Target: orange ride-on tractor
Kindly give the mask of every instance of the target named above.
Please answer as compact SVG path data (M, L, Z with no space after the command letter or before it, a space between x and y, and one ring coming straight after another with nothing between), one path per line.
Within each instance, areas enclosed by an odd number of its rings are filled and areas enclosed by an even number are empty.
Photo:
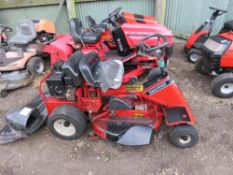
M47 20L33 20L35 21L27 20L22 20L18 22L16 34L10 38L5 40L1 43L0 50L0 96L6 96L8 90L15 89L20 87L25 86L32 82L33 78L35 74L40 74L44 71L45 67L45 63L43 58L49 54L45 54L43 50L44 46L52 40L55 34L55 28L53 23ZM9 27L4 26L6 27L1 30L1 37L4 31L9 30Z

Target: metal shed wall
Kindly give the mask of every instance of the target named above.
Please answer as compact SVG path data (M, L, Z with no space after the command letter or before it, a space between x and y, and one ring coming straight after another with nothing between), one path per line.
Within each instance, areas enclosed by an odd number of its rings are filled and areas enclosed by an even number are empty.
M98 22L107 17L108 13L109 13L118 7L122 6L122 11L128 11L139 14L155 16L155 0L109 0L107 1L98 1L88 2L78 3L76 4L77 12L78 16L80 17L82 21L85 21L85 16L89 15L93 16L96 20Z
M192 31L198 27L208 18L209 18L213 11L209 9L209 6L211 6L228 10L228 14L223 15L217 18L213 31L213 33L217 33L222 26L225 20L228 19L232 18L233 13L232 9L233 5L233 1L231 0L167 0L167 5L165 22L166 26L176 33L185 34L189 35Z
M76 3L76 8L78 17L83 21L85 26L85 16L90 15L98 22L107 17L108 13L120 6L122 6L123 10L146 15L150 15L154 16L155 12L155 0L105 0L103 1L96 1L84 2ZM16 8L0 9L0 23L7 25L11 27L15 30L16 26L18 20L23 19L41 19L43 18L52 20L56 12L58 5L48 5L44 6L38 6L32 7ZM68 21L68 17L66 5L64 5L58 18L56 26L58 33L68 33L69 31Z
M21 19L40 19L45 18L43 19L48 19L52 20L53 19L57 9L58 5L49 5L47 6L39 6L33 7L17 8L1 9L0 12L0 23L7 25L13 28L14 32L17 24L17 21ZM60 15L59 13L58 21L56 25L57 31L59 33L65 32L69 32L68 23L68 18L66 6L64 5L62 9Z

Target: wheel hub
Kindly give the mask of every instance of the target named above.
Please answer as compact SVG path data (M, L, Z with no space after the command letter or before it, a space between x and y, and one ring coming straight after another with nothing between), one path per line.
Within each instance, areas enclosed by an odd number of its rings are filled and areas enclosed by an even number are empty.
M190 55L190 60L194 62L195 62L200 58L200 54L196 53L194 53Z
M183 135L178 138L178 139L181 145L185 145L191 142L191 136L189 135Z
M58 119L60 120L56 120L54 123L54 128L56 131L57 132L61 135L69 137L69 136L73 136L76 132L75 126L70 122L63 119Z
M221 92L224 94L229 94L233 93L233 83L225 83L227 84L223 84L221 88Z
M44 64L41 62L40 62L36 65L35 69L38 74L41 74L43 72L44 68Z

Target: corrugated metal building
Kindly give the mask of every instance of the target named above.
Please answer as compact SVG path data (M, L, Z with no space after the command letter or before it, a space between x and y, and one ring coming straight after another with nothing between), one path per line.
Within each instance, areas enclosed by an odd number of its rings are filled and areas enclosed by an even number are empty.
M103 1L96 1L84 2L76 3L76 7L77 15L85 24L85 16L89 15L93 16L96 20L98 22L107 17L108 13L120 6L122 6L124 11L129 11L141 14L154 16L155 0L109 0ZM55 14L58 7L58 4L55 5L51 5L31 7L8 8L4 9L0 9L0 23L8 25L14 28L16 27L16 24L19 19L39 19L44 18L53 20ZM60 15L59 13L57 24L56 22L57 30L60 33L65 32L69 32L68 23L68 15L66 6L64 5L61 10Z
M209 6L211 6L223 9L228 10L228 13L223 15L218 18L217 18L213 31L213 33L217 33L225 21L231 19L233 15L233 1L231 0L167 0L166 16L165 23L173 32L184 34L189 34L208 18L209 18L212 13L212 12L209 8Z
M78 0L72 0L76 2L75 6L77 15L83 21L85 21L85 16L90 15L94 17L98 23L99 22L106 17L109 12L122 5L124 11L129 11L140 14L153 16L157 13L155 12L156 6L156 1L163 1L163 4L166 4L166 8L162 10L166 10L165 19L164 24L169 28L175 33L186 34L190 34L192 30L196 28L206 19L211 15L211 10L208 9L209 6L212 6L228 10L228 13L218 18L213 31L216 33L221 27L226 20L230 19L233 14L233 0ZM38 19L42 18L53 19L58 7L59 0L48 0L46 1L56 2L49 5L37 6L30 7L30 6L25 7L9 8L0 8L0 23L8 25L14 28L16 27L16 24L19 19ZM68 14L66 5L63 5L59 14L57 23L56 24L58 33L69 32L68 22Z

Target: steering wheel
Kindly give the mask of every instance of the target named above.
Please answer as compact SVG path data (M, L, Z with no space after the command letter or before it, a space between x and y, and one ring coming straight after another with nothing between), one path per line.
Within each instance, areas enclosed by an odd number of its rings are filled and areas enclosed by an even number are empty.
M113 22L112 19L114 17L118 16L120 12L122 9L122 7L118 7L118 8L113 11L114 12L109 13L108 17L106 19L102 20L103 23L108 22Z
M224 10L217 8L213 7L209 7L209 9L223 12L224 13L228 13L226 12L228 11Z
M6 32L12 32L13 31L12 28L9 27L2 24L0 24L0 31L1 33Z
M160 34L153 34L151 35L150 35L142 39L139 45L139 47L143 52L150 53L156 50L164 48L168 45L168 41L166 37ZM150 46L144 42L150 39L152 38L157 38L157 42L158 42L157 46ZM163 43L160 43L160 41L162 38Z

